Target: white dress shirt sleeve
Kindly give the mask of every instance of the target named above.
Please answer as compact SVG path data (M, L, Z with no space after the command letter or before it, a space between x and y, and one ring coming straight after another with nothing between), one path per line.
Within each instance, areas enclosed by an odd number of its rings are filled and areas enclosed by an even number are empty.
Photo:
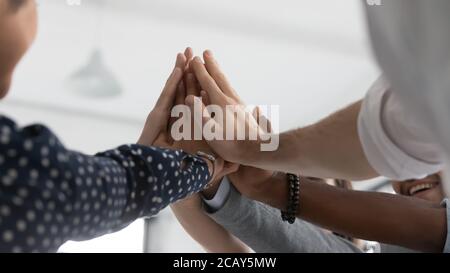
M449 57L450 39L450 32L447 28L450 24L450 0L440 0L427 1L419 0L396 0L394 1L383 1L379 6L367 5L365 1L361 1L365 5L374 53L380 67L389 80L394 94L401 98L402 104L412 111L416 119L420 121L429 128L440 147L440 153L446 157L447 161L445 165L446 172L450 174L450 132L448 122L450 115L450 79L449 75L450 67ZM446 179L444 185L450 197L450 179Z
M224 206L229 196L230 192L230 183L227 177L224 177L220 184L218 190L212 199L209 200L203 197L202 197L204 204L208 207L208 211L211 213L217 212L219 210Z
M419 122L402 107L402 105L395 95L390 91L390 87L387 81L382 77L371 87L363 102L358 120L358 132L366 157L373 168L381 175L396 180L404 180L416 178L422 178L428 175L442 170L444 161L441 155L439 146L433 141L429 130Z

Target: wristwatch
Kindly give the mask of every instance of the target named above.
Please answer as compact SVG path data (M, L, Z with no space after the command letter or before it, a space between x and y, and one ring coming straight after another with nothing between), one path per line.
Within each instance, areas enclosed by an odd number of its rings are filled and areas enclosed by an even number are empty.
M211 174L211 178L212 178L214 177L215 173L215 162L217 158L214 155L206 153L202 151L199 151L195 154L198 156L208 160L212 163L213 169ZM211 179L210 183L207 184L204 189L207 189L211 187L212 185L212 179Z

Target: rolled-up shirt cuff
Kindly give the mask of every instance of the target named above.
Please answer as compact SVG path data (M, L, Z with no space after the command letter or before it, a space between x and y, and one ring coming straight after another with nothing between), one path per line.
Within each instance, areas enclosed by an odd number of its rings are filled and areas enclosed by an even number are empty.
M213 213L216 212L222 208L225 204L229 196L231 188L230 187L230 183L227 177L224 177L221 182L217 191L213 198L209 200L202 196L203 201L205 208L209 213Z
M442 205L446 207L446 214L447 220L446 218L447 226L447 235L445 245L443 251L443 253L450 253L450 228L449 230L450 222L450 201L449 199L445 199L442 203Z
M381 77L371 88L364 99L358 119L358 133L365 154L367 159L373 168L381 175L398 181L424 177L429 174L437 172L442 169L442 164L436 164L425 162L411 156L400 148L391 140L384 127L382 121L382 115L385 105L389 99L394 98L390 94L389 90L390 86L386 79Z

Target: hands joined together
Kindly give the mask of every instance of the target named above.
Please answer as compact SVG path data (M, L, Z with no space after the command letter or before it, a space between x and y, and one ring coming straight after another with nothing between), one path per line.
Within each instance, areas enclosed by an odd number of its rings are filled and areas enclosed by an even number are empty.
M211 51L204 51L203 60L199 57L194 57L192 49L188 47L183 54L178 53L175 66L154 108L149 115L138 143L144 145L176 149L180 149L192 154L199 152L214 155L216 160L205 158L213 176L209 188L205 190L204 195L213 195L223 177L227 175L242 194L252 197L266 188L265 182L274 174L271 172L239 164L244 164L251 151L257 151L258 139L253 141L249 140L237 141L226 138L226 126L216 118L223 118L234 121L232 126L244 125L249 134L253 133L258 136L262 133L270 133L270 126L259 126L263 118L256 107L248 116L246 106L233 88L220 68ZM201 111L198 115L201 119L194 119L195 114L192 115L191 124L203 133L203 125L209 123L214 129L216 134L225 136L221 139L210 139L203 137L196 141L194 136L189 140L183 139L175 142L171 134L171 129L175 120L170 116L173 106L184 105L189 106L193 113ZM234 107L234 114L224 111L226 117L215 116L213 112L207 111L210 105L224 109L228 106ZM236 128L232 128L232 134L237 134ZM200 106L198 110L195 105Z

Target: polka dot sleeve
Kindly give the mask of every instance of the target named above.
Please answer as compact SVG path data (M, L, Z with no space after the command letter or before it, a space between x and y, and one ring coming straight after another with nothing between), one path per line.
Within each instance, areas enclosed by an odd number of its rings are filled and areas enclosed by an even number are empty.
M66 149L48 129L40 124L20 129L10 119L0 116L0 252L55 252L66 240L86 240L121 229L140 217L154 215L171 203L201 190L208 183L210 176L206 163L200 158L179 151L134 145L125 145L118 148L90 156Z

